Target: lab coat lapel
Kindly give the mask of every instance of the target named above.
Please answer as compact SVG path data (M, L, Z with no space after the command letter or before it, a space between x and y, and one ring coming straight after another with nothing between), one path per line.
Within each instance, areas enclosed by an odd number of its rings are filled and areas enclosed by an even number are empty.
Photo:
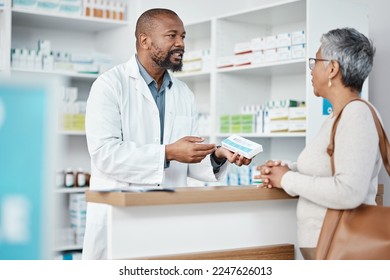
M136 61L135 55L133 55L130 60L129 63L129 73L132 78L136 79L135 88L136 93L138 94L142 94L149 102L153 107L154 109L158 111L157 105L156 105L148 86L145 81L142 77L139 71L138 65Z
M170 142L173 126L175 114L175 97L176 93L174 89L175 87L173 84L170 90L167 86L165 93L165 113L164 134L164 143L170 143Z

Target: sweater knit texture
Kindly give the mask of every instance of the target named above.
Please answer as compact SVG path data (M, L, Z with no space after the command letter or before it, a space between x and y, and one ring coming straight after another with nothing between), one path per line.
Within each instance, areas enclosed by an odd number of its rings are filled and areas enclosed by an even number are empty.
M335 168L334 177L332 174L330 157L327 153L327 148L330 141L330 134L335 119L331 114L324 122L318 134L305 148L298 157L297 162L289 165L293 169L285 174L282 178L282 186L288 194L299 197L297 209L298 233L298 246L311 248L316 247L323 221L327 208L340 209L352 209L363 203L374 205L377 189L377 177L382 164L379 148L379 139L372 115L367 105L361 102L351 102L345 107L336 131L334 156Z

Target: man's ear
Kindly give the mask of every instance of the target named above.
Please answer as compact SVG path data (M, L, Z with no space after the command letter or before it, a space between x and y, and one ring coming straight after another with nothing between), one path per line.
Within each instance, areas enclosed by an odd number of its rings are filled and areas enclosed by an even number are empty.
M145 33L141 33L138 38L139 44L141 48L146 50L149 49L149 38Z
M331 79L333 78L339 73L340 69L340 65L338 61L332 60L331 60L328 67L329 67L329 78Z

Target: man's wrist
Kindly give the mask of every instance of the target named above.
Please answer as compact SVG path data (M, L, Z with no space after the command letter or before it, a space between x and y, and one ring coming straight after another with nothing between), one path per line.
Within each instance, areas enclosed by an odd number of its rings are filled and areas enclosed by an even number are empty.
M215 162L220 164L221 163L226 159L224 158L222 153L221 155L218 150L222 147L219 144L218 146L217 144L216 149L212 154L213 158L215 161Z

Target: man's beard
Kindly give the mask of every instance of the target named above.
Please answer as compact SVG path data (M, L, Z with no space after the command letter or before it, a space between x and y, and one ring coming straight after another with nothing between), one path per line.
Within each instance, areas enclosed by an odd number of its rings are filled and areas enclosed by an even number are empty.
M153 55L152 58L155 63L159 66L165 69L170 70L174 72L181 71L183 66L183 63L181 59L179 64L175 64L171 62L170 58L176 50L172 50L168 52L164 59L160 59L157 55Z

